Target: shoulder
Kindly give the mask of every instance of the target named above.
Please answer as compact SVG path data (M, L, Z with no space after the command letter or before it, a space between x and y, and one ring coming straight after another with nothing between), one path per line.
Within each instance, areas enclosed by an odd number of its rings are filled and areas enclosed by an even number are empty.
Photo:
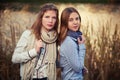
M73 44L75 43L75 39L69 36L67 36L63 42L68 43L72 43L70 44L74 43Z
M32 31L28 29L29 30L25 30L22 34L23 37L27 37L31 35L32 33Z
M61 45L62 46L71 47L75 47L76 45L75 41L71 38L72 37L67 36Z
M63 44L67 43L71 43L72 41L72 40L68 35L63 42Z
M32 32L31 30L25 30L22 34L26 35L30 35Z

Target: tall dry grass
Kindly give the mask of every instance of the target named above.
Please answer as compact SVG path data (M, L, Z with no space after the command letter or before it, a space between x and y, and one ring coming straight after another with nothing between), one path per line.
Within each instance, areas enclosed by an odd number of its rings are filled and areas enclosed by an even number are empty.
M112 32L110 31L111 25L111 20L109 20L105 25L101 24L100 23L101 31L102 32L97 32L93 31L93 27L91 23L91 30L89 30L88 29L89 25L86 29L82 29L84 30L84 33L86 37L86 43L87 51L86 56L85 63L89 71L89 73L85 76L85 80L119 80L120 72L120 36L120 32L118 24L114 25L115 28L114 33L113 35L109 34ZM97 38L93 40L93 43L90 42L91 36L94 36L95 35L95 33ZM90 36L90 31L93 33Z
M12 54L16 45L16 42L17 38L15 38L20 36L19 29L16 33L16 25L12 25L14 24L14 22L6 23L2 23L3 21L1 20L5 20L3 19L7 17L4 16L3 13L3 11L1 11L0 14L1 15L0 18L0 23L1 21L0 25L0 80L18 80L20 79L19 68L19 64L13 64L11 61ZM7 32L7 30L4 31L2 24L7 24L8 26L9 32ZM9 20L11 18L7 18ZM10 37L7 36L9 35Z

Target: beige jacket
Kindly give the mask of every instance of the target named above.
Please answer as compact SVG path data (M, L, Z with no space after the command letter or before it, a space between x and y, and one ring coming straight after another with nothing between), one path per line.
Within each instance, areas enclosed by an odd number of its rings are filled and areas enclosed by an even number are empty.
M31 32L30 30L25 30L27 31L24 31L19 41L18 42L18 43L14 51L12 58L12 62L15 63L20 63L20 75L22 80L29 80L30 76L32 72L33 67L34 69L35 59L37 58L35 58L37 55L37 53L34 47L35 43L35 37Z

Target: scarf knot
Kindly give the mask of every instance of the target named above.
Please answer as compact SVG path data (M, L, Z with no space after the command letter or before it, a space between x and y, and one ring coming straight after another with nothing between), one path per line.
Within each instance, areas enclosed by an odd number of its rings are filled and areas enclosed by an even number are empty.
M49 43L54 43L57 39L57 32L53 30L48 32L42 30L41 33L41 37L44 42Z
M73 31L69 30L67 33L67 36L69 36L76 39L79 37L81 41L83 39L81 38L82 32L80 31Z

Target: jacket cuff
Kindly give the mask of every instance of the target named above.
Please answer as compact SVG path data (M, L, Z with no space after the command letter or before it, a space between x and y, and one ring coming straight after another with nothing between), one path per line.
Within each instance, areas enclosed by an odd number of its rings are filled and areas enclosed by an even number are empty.
M85 50L86 49L85 44L79 44L79 49L81 50Z
M35 49L35 48L28 51L28 56L31 58L35 57L36 55L37 57L37 53Z

